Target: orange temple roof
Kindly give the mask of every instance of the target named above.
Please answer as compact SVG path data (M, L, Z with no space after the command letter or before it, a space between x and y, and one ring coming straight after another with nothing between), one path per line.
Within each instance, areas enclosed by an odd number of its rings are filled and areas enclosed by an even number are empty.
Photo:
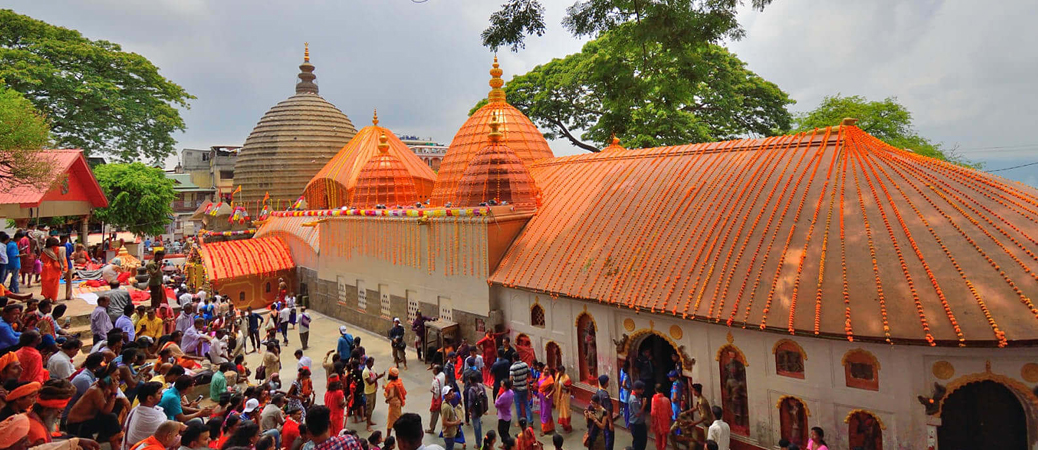
M796 135L563 157L534 164L530 170L543 194L543 203L503 259L490 281L508 286L734 326L853 340L957 346L1024 345L1038 340L1038 191L1030 187L891 147L849 124Z
M489 145L478 152L469 164L460 183L456 196L458 200L457 206L467 207L492 202L505 202L522 207L535 207L537 192L536 186L526 167L508 146L501 142L500 123L493 119L490 124Z
M414 182L403 163L388 152L388 137L383 133L379 138L379 153L371 158L362 168L358 176L351 206L359 208L372 208L378 205L393 206L401 205L406 206L413 206L418 200L418 196Z
M378 126L377 114L373 120L373 125L361 129L317 174L308 184L303 194L309 208L314 209L337 208L344 206L352 206L353 197L358 179L365 164L379 153L379 136L385 134L388 138L388 154L397 159L412 178L418 199L425 200L432 194L437 175L398 138L389 129Z
M199 252L210 281L218 281L255 275L268 275L283 270L294 269L295 265L288 247L282 238L274 236L222 242L207 243L200 247Z
M495 57L490 84L492 89L488 97L490 102L474 113L461 127L454 137L440 166L436 185L432 195L432 205L440 206L457 201L457 190L468 165L478 152L490 144L487 133L489 121L495 116L501 122L502 140L527 166L535 161L554 156L542 134L524 114L506 102L501 76L502 72Z

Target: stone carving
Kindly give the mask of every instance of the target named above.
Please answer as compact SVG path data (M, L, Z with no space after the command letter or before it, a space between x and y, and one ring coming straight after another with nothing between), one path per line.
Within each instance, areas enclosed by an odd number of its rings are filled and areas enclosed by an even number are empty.
M616 352L621 355L624 351L629 340L629 336L625 333L618 339L612 339L612 341L616 347Z
M684 345L678 346L678 351L681 357L682 369L686 371L691 371L695 363L695 359L689 356L685 349Z
M925 409L926 415L934 415L939 412L941 401L946 394L946 388L940 384L935 382L931 397L927 397L920 395L918 399Z

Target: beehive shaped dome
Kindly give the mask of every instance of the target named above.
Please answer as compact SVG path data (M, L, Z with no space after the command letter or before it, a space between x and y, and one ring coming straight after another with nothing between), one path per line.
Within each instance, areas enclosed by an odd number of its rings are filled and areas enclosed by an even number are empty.
M412 205L418 201L418 196L414 181L401 161L388 152L389 148L388 137L384 134L380 134L378 148L379 154L374 156L362 167L358 176L351 206L359 208L372 208L378 205L392 206L403 205Z
M499 122L492 120L490 124L491 131L488 136L489 144L478 152L469 164L461 180L456 194L458 201L456 206L469 207L492 202L502 203L506 202L519 208L531 208L536 207L537 189L533 179L522 160L502 141Z
M303 195L310 209L331 209L346 206L357 206L354 202L354 196L361 173L366 163L382 153L379 148L380 137L386 136L388 147L386 154L395 158L410 176L417 194L416 201L424 201L431 195L437 175L399 139L387 128L379 126L377 111L370 126L362 128L310 181L306 186Z
M489 102L473 114L461 127L454 137L440 166L431 203L435 205L443 205L448 202L457 203L459 184L468 166L478 152L488 146L489 142L487 128L491 118L496 117L501 125L501 143L507 146L523 163L528 164L541 159L555 157L542 134L524 114L506 102L501 76L502 72L495 57L490 80L491 91L488 96Z
M296 88L296 94L272 107L261 119L246 140L234 166L234 184L241 186L241 194L235 199L256 207L269 192L272 205L288 205L295 201L311 179L357 132L349 118L332 104L318 95L318 88L315 82L314 67L309 61L309 54L307 48Z

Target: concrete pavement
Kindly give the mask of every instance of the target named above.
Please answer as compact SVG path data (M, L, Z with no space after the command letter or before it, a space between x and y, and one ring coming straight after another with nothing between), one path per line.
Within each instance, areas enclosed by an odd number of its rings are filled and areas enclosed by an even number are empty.
M311 324L309 348L303 353L313 359L312 376L318 404L323 404L323 398L326 391L326 374L320 364L328 351L335 349L339 335L338 328L345 323L310 310L313 320ZM428 425L430 404L432 396L430 389L432 374L424 363L419 362L413 348L409 348L407 354L410 369L400 371L407 394L404 412L419 413L424 419L424 423ZM367 354L375 358L375 370L380 373L392 367L391 350L388 337L380 336L347 324L350 334L359 338ZM282 344L281 364L283 369L279 372L285 391L297 375L297 361L292 353L297 349L301 348L297 330L291 329L289 333L289 345ZM581 441L586 429L586 423L579 411L573 410L573 431L565 434L557 424L555 429L565 437L564 449L584 448ZM385 431L387 408L382 393L383 379L380 383L373 419L376 424L372 429ZM631 444L631 435L623 426L622 420L618 420L614 449L621 450ZM491 401L490 410L483 418L483 432L497 428L496 412L493 405L492 393L488 386L488 395ZM552 449L551 435L541 437L538 416L535 411L533 428L546 449ZM252 370L259 366L262 358L262 353L250 353L244 358ZM370 433L366 433L364 423L354 424L348 417L346 427L358 431L359 436L366 438ZM465 426L464 431L468 449L476 449L472 426ZM443 440L437 436L426 434L424 443L443 445ZM511 430L514 437L518 427L514 421ZM557 421L557 410L554 415Z

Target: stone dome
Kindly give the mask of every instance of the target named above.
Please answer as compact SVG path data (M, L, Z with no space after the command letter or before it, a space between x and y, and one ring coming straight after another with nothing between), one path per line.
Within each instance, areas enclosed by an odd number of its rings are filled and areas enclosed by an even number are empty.
M502 136L501 143L509 148L525 164L554 156L546 140L530 119L517 109L506 102L505 93L501 88L504 83L500 77L502 73L495 56L490 82L491 90L488 96L489 103L478 110L464 123L454 137L437 173L437 181L430 204L439 206L451 202L458 202L457 191L466 169L477 153L489 145L488 124L495 117L500 121Z
M499 130L500 124L496 119L490 122L491 131L488 136L489 144L478 152L468 165L458 187L456 195L457 202L455 206L468 207L480 206L480 204L494 202L501 203L506 202L519 208L532 208L536 206L538 192L534 181L522 160L506 145L502 141L502 134Z
M296 87L296 94L272 107L260 120L247 139L235 163L234 184L241 186L241 192L236 200L250 206L258 206L269 192L271 204L276 206L290 204L298 199L309 181L357 132L349 118L332 104L318 95L318 90L307 50Z

